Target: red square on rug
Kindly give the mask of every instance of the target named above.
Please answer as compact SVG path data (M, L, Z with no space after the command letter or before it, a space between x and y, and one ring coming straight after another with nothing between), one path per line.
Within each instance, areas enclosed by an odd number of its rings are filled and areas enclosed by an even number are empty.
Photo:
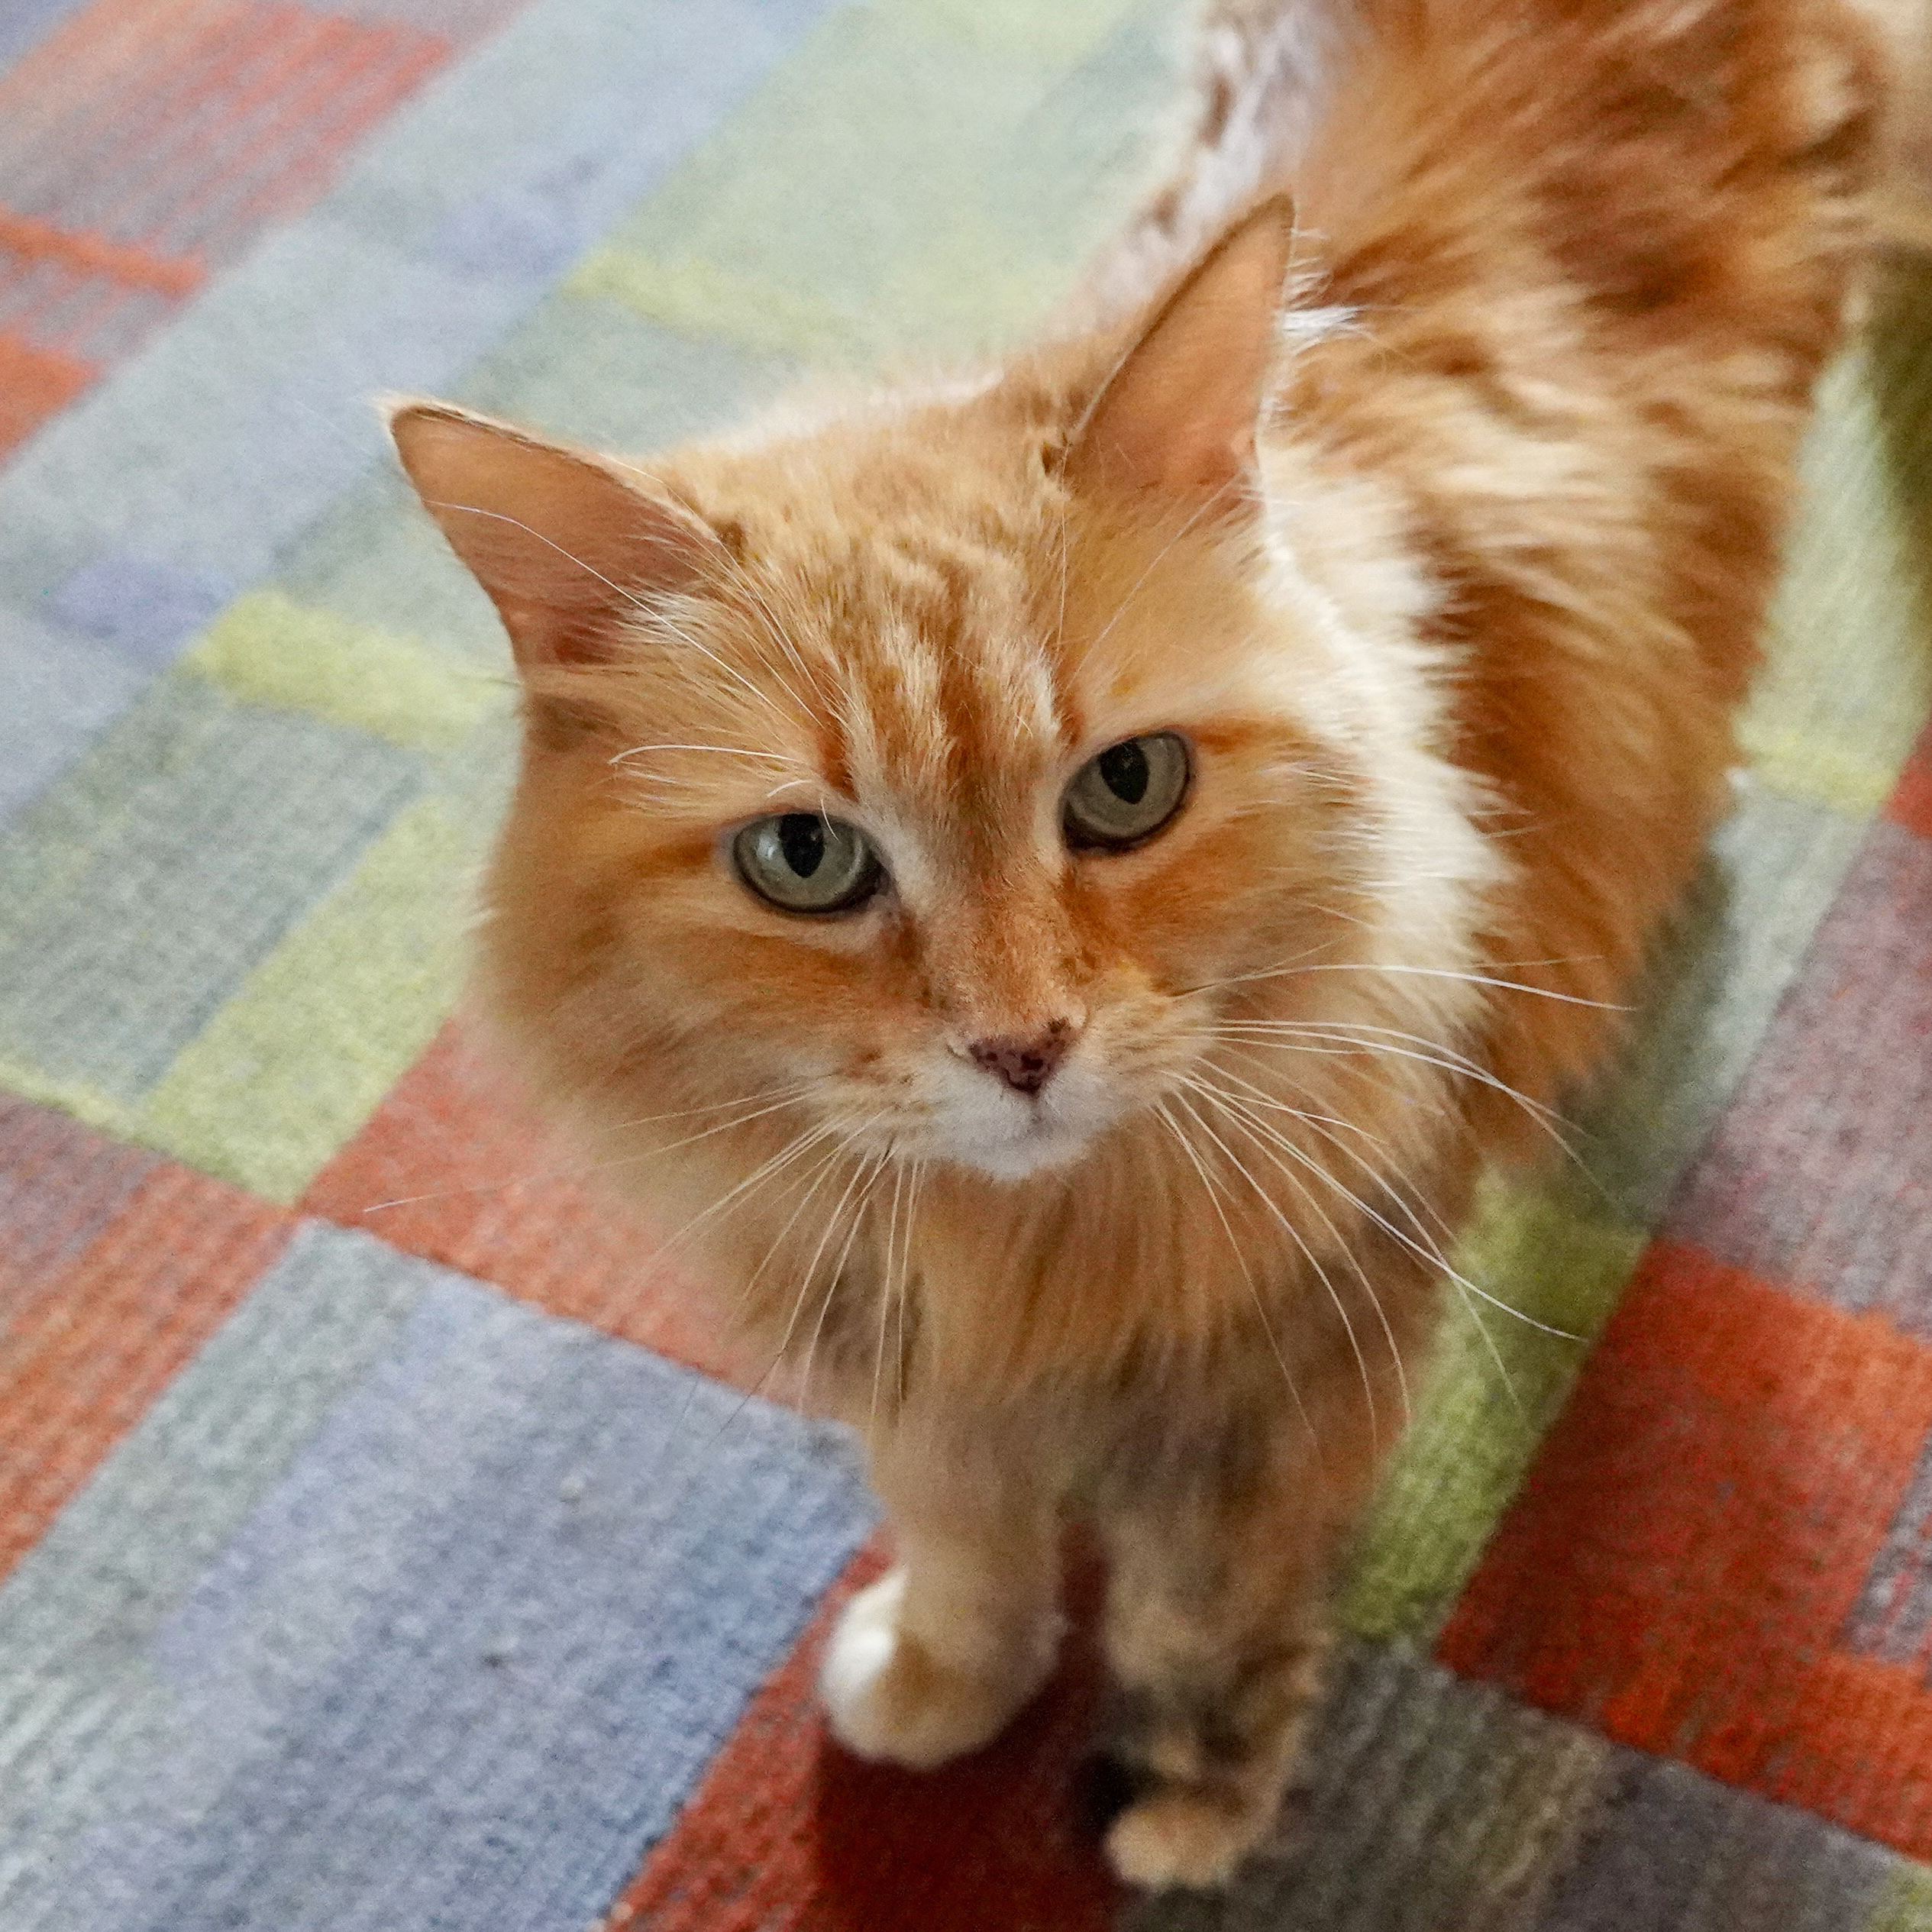
M1090 1630L1098 1576L1079 1577L1068 1659L1044 1694L992 1746L933 1773L860 1763L831 1741L818 1711L814 1685L825 1640L849 1598L885 1568L876 1539L827 1598L792 1656L756 1698L677 1823L605 1920L607 1928L650 1927L652 1932L1106 1932L1125 1899L1080 1815L1078 1766L1093 1737L1102 1675Z
M583 1322L725 1379L747 1383L758 1375L722 1346L712 1322L654 1234L585 1184L589 1175L548 1136L518 1095L468 1049L454 1025L447 1027L356 1136L316 1178L302 1203L304 1211L374 1234L394 1247L460 1270L557 1315Z
M1653 1246L1440 1640L1440 1657L1464 1675L1497 1682L1533 1704L1595 1724L1614 1740L1820 1814L1921 1859L1932 1855L1932 1701L1922 1669L1863 1654L1853 1628L1863 1595L1910 1496L1932 1426L1932 1353L1882 1320L1788 1296L1684 1244Z

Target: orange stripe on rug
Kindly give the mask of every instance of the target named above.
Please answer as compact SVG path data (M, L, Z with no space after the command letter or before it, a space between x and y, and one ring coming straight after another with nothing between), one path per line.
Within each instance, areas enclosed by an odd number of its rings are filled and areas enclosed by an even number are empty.
M1090 1744L1100 1695L1100 1670L1090 1642L1078 1636L1055 1683L993 1747L935 1773L917 1774L863 1764L830 1742L817 1712L814 1686L824 1644L845 1602L885 1567L877 1540L828 1595L794 1652L753 1701L675 1825L603 1921L606 1927L649 1927L651 1932L983 1932L993 1926L1016 1932L1100 1932L1112 1925L1123 1900L1077 1811L1078 1766Z
M95 0L24 53L0 79L0 157L46 153L50 141L71 138L90 113L98 114L124 89L129 76L152 73L184 47L193 47L207 34L221 34L246 3L246 0Z
M89 387L99 373L93 363L57 352L40 348L0 332L0 455L24 442L40 426Z
M124 286L179 299L193 292L204 279L206 267L196 257L174 257L157 254L137 245L117 242L92 231L70 231L0 206L0 247L34 263L51 264L79 274L103 276Z
M1892 821L1924 838L1932 839L1932 726L1921 736L1886 806L1885 816Z
M665 1258L658 1238L586 1187L522 1102L466 1049L454 1026L446 1029L355 1139L317 1177L302 1203L302 1211L376 1234L389 1245L467 1272L552 1313L586 1323L743 1386L762 1368L725 1347L685 1276Z
M378 26L294 5L248 5L228 23L218 43L218 57L166 103L166 111L130 159L159 177L140 179L139 193L160 211L149 218L157 237L186 237L193 247L225 257L236 238L251 234L267 221L297 214L323 193L337 166L365 134L450 59L454 47L444 37L390 26ZM207 124L201 139L178 145L170 131L179 122Z
M1932 1699L1922 1671L1851 1653L1846 1625L1932 1435L1932 1353L1875 1318L1790 1297L1684 1244L1653 1247L1440 1640L1441 1659L1464 1675L1498 1682L1533 1705L1594 1724L1613 1739L1820 1814L1920 1859L1932 1857Z
M127 318L129 296L160 297L169 308L186 300L267 224L301 213L325 193L357 144L452 57L455 45L445 36L279 0L99 0L0 77L0 179L24 166L42 175L62 160L84 188L78 201L0 208L0 252L43 273L12 324L18 337L85 357L92 352L109 318ZM45 398L0 414L18 418L2 452L61 405ZM130 339L123 329L115 354L127 354Z
M70 1262L39 1284L11 1312L0 1347L0 1578L5 1576L45 1532L57 1513L226 1318L280 1251L296 1225L293 1216L215 1181L176 1166L160 1165L142 1180L106 1226Z

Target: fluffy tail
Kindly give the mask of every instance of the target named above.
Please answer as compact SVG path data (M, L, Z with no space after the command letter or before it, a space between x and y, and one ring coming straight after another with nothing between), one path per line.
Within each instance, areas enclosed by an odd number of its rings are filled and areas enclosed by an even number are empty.
M1870 230L1881 243L1932 251L1932 0L1796 0L1788 20L1779 14L1779 0L1711 0L1676 11L1648 0L1533 0L1509 8L1494 0L1203 0L1196 14L1193 86L1184 105L1166 180L1089 275L1071 319L1084 324L1121 312L1169 280L1258 195L1300 184L1311 160L1319 173L1359 171L1365 192L1375 170L1355 138L1362 105L1365 66L1380 72L1370 89L1426 81L1422 111L1439 117L1445 141L1483 141L1481 128L1455 111L1461 56L1511 47L1510 63L1533 66L1541 60L1552 90L1571 94L1572 124L1557 131L1567 142L1592 133L1630 141L1630 123L1591 122L1585 93L1565 84L1590 34L1608 45L1629 34L1667 40L1672 12L1700 17L1716 32L1729 11L1762 44L1795 48L1802 33L1875 40L1883 74L1880 167L1872 195Z

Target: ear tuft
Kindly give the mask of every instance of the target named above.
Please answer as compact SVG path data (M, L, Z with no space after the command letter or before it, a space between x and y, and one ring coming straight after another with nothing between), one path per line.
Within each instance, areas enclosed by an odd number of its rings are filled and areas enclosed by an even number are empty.
M1224 496L1238 496L1254 470L1257 429L1275 358L1278 318L1292 256L1295 231L1291 204L1281 196L1260 203L1241 220L1158 305L1132 347L1110 373L1075 434L1068 458L1068 473L1077 483L1099 483L1132 493L1156 493L1199 508Z
M615 652L625 620L649 599L693 587L716 541L703 524L677 505L652 496L602 460L537 438L507 425L443 403L405 401L388 405L389 426L405 471L454 552L490 596L509 635L520 669L603 662Z

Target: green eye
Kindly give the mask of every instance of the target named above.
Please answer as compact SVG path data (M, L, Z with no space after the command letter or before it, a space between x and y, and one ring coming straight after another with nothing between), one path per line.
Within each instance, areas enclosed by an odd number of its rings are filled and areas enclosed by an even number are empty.
M754 893L781 909L800 913L830 913L850 909L871 897L884 880L884 869L874 850L861 832L842 822L806 813L792 813L757 820L738 832L732 843L733 858L741 880Z
M1177 813L1189 785L1190 764L1186 744L1177 734L1164 732L1126 740L1103 752L1083 767L1070 783L1063 798L1063 824L1068 843L1076 848L1123 850L1140 843L1160 831Z

